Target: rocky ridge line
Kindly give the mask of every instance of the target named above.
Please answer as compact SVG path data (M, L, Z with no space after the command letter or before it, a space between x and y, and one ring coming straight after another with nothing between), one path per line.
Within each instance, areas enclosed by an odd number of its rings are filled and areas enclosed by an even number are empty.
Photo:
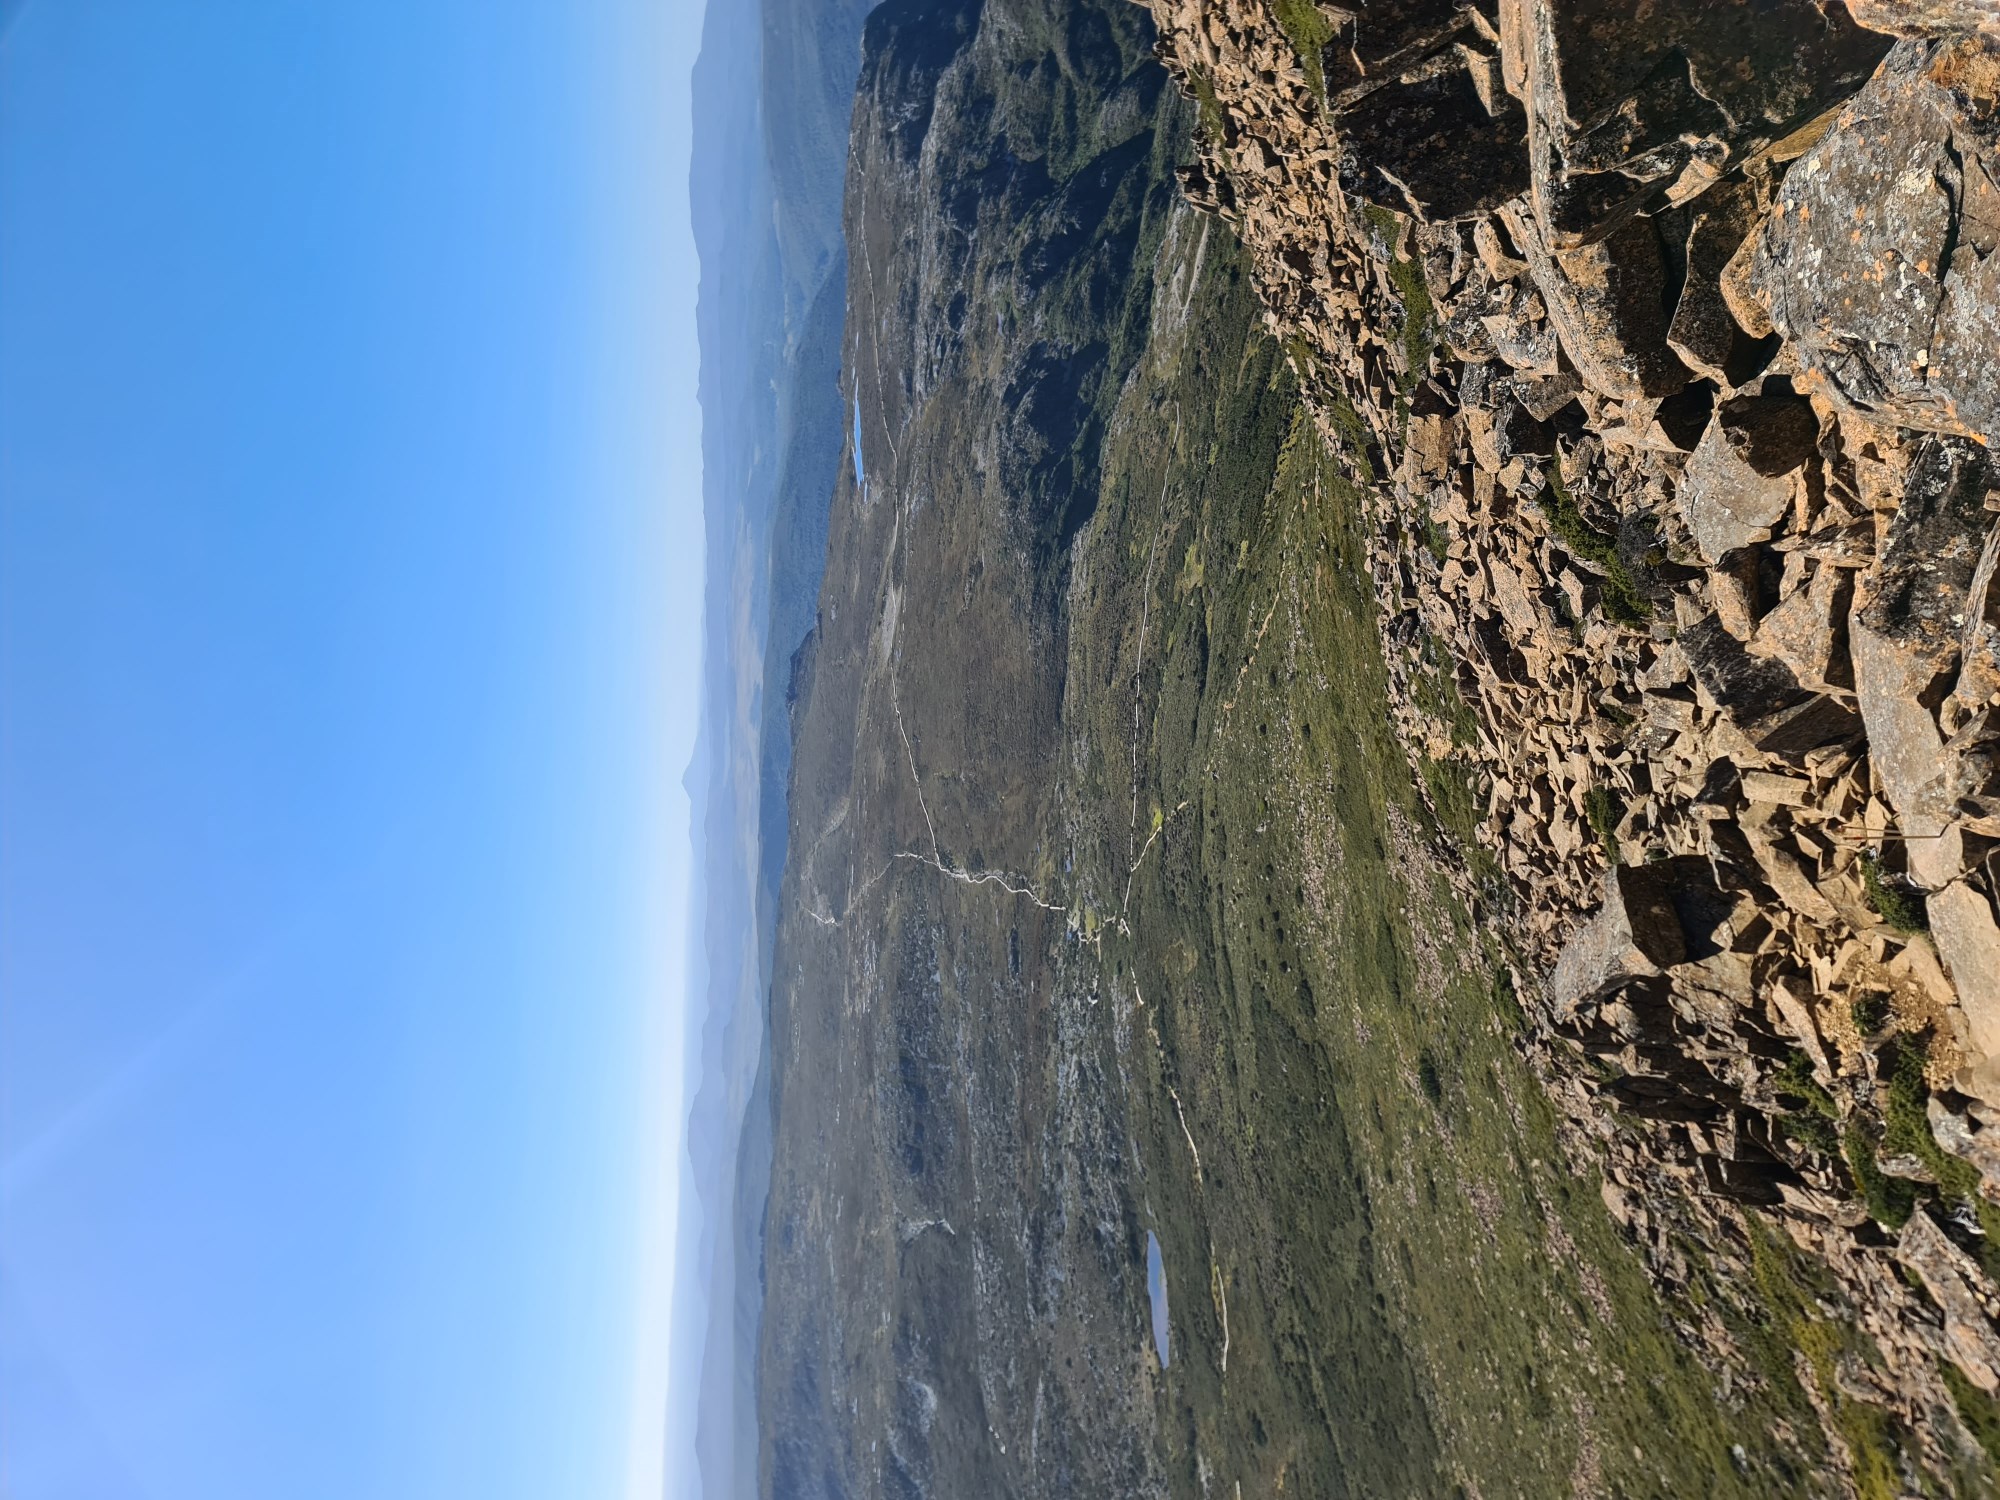
M1978 1452L1942 1372L1991 1394L2000 1376L2000 920L2000 478L1988 454L2000 410L2000 12L1990 0L1708 0L1648 9L1613 0L1416 0L1394 7L1255 0L1150 0L1162 59L1201 112L1197 160L1182 172L1190 200L1230 222L1253 255L1269 322L1378 516L1373 565L1404 741L1434 790L1448 762L1473 773L1479 846L1460 882L1510 933L1539 1002L1531 1051L1605 1173L1605 1197L1670 1293L1686 1286L1692 1246L1727 1287L1755 1284L1753 1214L1778 1224L1838 1282L1837 1317L1872 1342L1875 1358L1797 1356L1836 1455L1855 1402L1888 1415L1934 1479ZM1716 1309L1672 1298L1683 1333L1725 1378L1755 1379Z

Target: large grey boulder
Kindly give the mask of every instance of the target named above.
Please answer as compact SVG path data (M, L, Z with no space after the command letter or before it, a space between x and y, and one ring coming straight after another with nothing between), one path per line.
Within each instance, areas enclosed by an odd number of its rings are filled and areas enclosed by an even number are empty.
M1558 1018L1568 1020L1637 981L1656 980L1670 971L1685 976L1725 954L1730 901L1718 886L1709 860L1690 854L1636 866L1616 866L1605 875L1604 901L1597 914L1575 932L1559 957L1548 984Z
M1964 37L1899 43L1869 85L1847 105L1825 137L1790 169L1759 241L1750 278L1776 329L1794 342L1800 360L1841 399L1902 426L1987 439L2000 434L2000 175L2000 41Z
M1851 619L1850 648L1858 699L1876 772L1906 842L1909 874L1920 884L1934 890L1957 878L1964 864L1963 838L1954 821L1956 766L1936 714L1959 665L1969 600L1985 541L1984 498L1991 471L1983 448L1960 438L1931 438L1918 449L1878 567L1865 579L1866 597Z
M1989 517L1984 502L1996 473L1984 447L1963 438L1928 438L1916 451L1877 568L1869 579L1869 600L1862 615L1866 624L1879 635L1922 655L1940 676L1953 666L1961 647L1972 590L1986 543Z
M1558 1016L1566 1019L1635 980L1658 977L1687 958L1687 941L1672 899L1671 873L1658 866L1619 866L1606 874L1604 902L1597 915L1575 932L1561 954L1548 985Z

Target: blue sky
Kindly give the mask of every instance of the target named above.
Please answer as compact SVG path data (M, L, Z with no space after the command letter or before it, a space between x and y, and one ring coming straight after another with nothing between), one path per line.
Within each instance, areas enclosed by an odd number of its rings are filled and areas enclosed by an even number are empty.
M694 0L3 0L0 41L0 1490L12 1500L531 1497L658 1494L689 842L680 778L693 742L701 552L691 244L686 229L687 80L700 27Z

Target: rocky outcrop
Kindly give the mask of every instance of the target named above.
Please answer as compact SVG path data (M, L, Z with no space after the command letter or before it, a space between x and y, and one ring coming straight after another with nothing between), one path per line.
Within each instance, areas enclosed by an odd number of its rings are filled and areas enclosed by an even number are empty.
M1992 260L2000 229L2000 43L1971 35L1898 45L1870 84L1846 106L1822 140L1785 176L1754 252L1751 286L1805 369L1808 388L1822 386L1842 404L1903 428L1984 437L2000 429L2000 263Z
M1254 0L1151 0L1167 66L1202 105L1205 127L1186 191L1232 224L1254 254L1269 319L1378 516L1373 568L1411 756L1472 774L1483 814L1474 832L1503 878L1482 893L1546 983L1535 1035L1561 1098L1646 1122L1607 1148L1612 1183L1780 1220L1836 1274L1888 1368L1865 1398L1894 1412L1941 1476L1965 1442L1933 1368L1939 1357L1991 1390L1990 1266L2000 1265L2000 1156L1968 1122L2000 1108L2000 695L2000 506L1987 450L2000 427L2000 45L1987 4L1788 1L1651 6L1554 0L1322 11L1332 42L1316 52ZM1897 1255L1928 1291L1920 1304L1891 1265Z

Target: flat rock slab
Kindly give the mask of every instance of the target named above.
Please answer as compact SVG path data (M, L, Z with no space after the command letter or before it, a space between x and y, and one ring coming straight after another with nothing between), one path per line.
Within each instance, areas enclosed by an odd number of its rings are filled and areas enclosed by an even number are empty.
M1988 897L1962 880L1930 895L1927 902L1933 940L1941 960L1956 989L1972 1047L1984 1058L2000 1060L2000 928Z
M1720 404L1690 461L1678 492L1679 505L1704 558L1713 565L1731 553L1764 540L1793 504L1793 477L1814 454L1818 422L1807 399L1789 396L1738 397Z

